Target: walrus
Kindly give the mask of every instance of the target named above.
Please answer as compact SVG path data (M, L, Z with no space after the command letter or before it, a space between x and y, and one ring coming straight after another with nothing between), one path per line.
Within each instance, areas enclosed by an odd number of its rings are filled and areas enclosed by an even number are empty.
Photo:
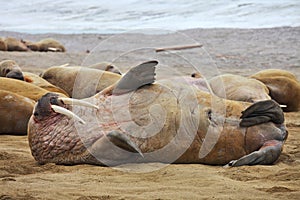
M7 46L4 40L2 39L4 38L0 38L0 51L7 51Z
M87 66L87 67L95 69L104 70L102 71L107 71L121 75L122 74L120 70L115 66L110 63L106 62L100 62L102 63L98 63L91 65Z
M25 40L22 40L22 43L30 49L30 50L35 51L40 51L45 52L49 51L60 52L65 52L66 50L64 46L59 42L56 40L52 38L45 38L47 39L43 39L37 42L33 42Z
M68 93L66 92L62 89L50 83L41 77L33 73L27 72L23 72L24 78L25 81L29 83L33 84L50 92L55 92L63 94L68 97L69 97Z
M268 88L261 82L258 80L250 78L237 75L229 74L224 74L212 78L208 81L214 94L222 98L225 98L231 100L250 102L255 102L263 100L267 100L271 99Z
M155 83L155 67L158 61L148 61L129 70L117 83L93 96L79 101L91 103L94 107L71 105L54 94L48 93L38 100L28 125L28 140L32 155L39 164L52 163L68 165L81 164L89 164L114 166L125 163L153 162L172 163L198 163L214 165L223 165L234 166L264 164L273 164L278 158L281 152L283 144L287 137L287 132L284 125L284 115L278 104L272 100L268 100L252 104L245 102L232 101L216 97L184 84L175 83L167 80Z
M57 86L67 92L69 96L77 99L86 98L92 96L102 90L118 81L121 77L120 75L113 73L105 71L83 67L70 67L54 66L56 67L51 67L44 71L41 76L43 78L52 84Z
M0 91L0 124L1 122L0 130L0 134L8 134L25 135L27 132L27 125L31 115L32 115L33 110L35 103L36 102L26 97L19 95L9 91L1 90Z
M281 76L285 77L295 80L297 80L297 77L292 73L288 71L280 69L265 69L267 70L262 70L250 76L251 78L260 79L258 78L273 77Z
M4 90L26 97L35 101L36 101L41 98L44 94L48 93L49 91L39 87L33 84L23 81L15 79L0 77L0 90ZM60 96L65 97L69 97L61 93L56 93Z
M29 50L25 44L21 42L22 41L15 38L9 37L8 37L4 39L5 44L6 42L7 47L7 51L27 51Z
M295 75L285 70L271 69L272 70L267 70L261 71L251 76L251 78L259 80L267 86L270 92L270 97L274 100L280 104L287 105L283 109L284 112L289 112L300 111L300 83L297 79Z
M15 79L24 80L23 72L22 71L18 64L15 61L11 60L4 60L0 62L0 77L14 78Z

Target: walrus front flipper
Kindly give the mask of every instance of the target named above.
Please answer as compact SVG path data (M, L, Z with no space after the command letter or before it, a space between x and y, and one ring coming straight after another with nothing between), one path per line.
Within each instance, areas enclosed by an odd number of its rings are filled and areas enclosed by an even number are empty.
M143 155L141 151L136 145L136 144L131 141L129 137L128 137L124 134L123 134L118 131L111 131L106 135L109 140L115 145L121 148L122 149L129 151L129 152L133 152L138 153L143 157Z
M245 156L244 156L237 160L233 160L228 163L225 167L233 167L245 165L258 165L256 164L267 165L272 164L277 160L281 153L282 149L283 142L281 141L275 140L271 140L266 142L265 142L263 146L257 151L255 151Z
M155 66L159 63L156 61L150 61L143 63L135 67L130 69L117 83L114 87L112 93L112 94L117 95L118 95L133 91L144 85L150 84L154 82L155 80Z
M262 101L255 103L242 112L242 116L240 118L243 120L240 122L240 126L245 127L253 126L258 124L265 123L271 121L277 124L282 124L284 121L284 115L282 109L281 109L279 104L272 100L265 100L267 101Z

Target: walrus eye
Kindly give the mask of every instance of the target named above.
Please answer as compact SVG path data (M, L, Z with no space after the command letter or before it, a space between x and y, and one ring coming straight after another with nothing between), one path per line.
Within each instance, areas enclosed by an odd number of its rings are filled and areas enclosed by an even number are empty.
M10 69L6 69L5 74L8 74L11 70Z
M36 117L39 115L38 112L35 111L33 115Z

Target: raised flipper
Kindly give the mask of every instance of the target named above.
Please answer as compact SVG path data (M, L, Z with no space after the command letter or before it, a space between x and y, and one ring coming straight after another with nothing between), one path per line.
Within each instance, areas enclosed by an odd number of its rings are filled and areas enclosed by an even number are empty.
M240 126L245 127L253 126L258 124L265 123L271 121L277 124L282 124L284 121L284 115L282 110L279 104L272 100L265 100L267 101L262 101L255 103L242 112L242 116L240 118L243 120L240 122Z
M109 140L115 145L121 148L122 149L126 150L130 152L139 153L143 158L143 155L141 151L136 145L136 144L131 141L129 137L124 134L123 134L118 131L111 131L106 135Z
M130 69L117 83L107 88L102 91L103 94L109 94L111 93L115 95L118 95L130 92L135 90L144 85L150 84L154 82L155 80L155 66L159 63L156 61L148 61Z
M279 157L281 153L282 149L283 142L276 140L272 140L265 142L263 146L257 151L255 151L245 156L244 156L237 160L233 160L228 163L225 167L233 167L245 165L255 165L259 164L264 165L273 164Z

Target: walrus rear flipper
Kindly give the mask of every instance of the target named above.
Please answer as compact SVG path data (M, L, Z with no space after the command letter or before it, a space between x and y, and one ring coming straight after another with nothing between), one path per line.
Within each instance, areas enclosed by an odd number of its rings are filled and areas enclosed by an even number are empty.
M118 95L133 91L144 85L150 84L154 82L155 80L155 66L159 63L156 61L149 61L144 63L143 63L135 67L130 69L117 83L113 89L112 94L117 95Z
M284 121L284 115L282 110L279 105L279 104L272 100L265 100L267 101L262 101L255 103L242 112L242 116L240 118L243 120L240 122L240 126L245 127L253 126L258 124L265 123L271 121L277 124L282 124Z
M283 142L281 141L275 140L271 140L266 142L265 143L258 151L255 151L249 154L244 156L237 160L233 160L228 163L225 167L235 167L245 165L258 165L256 164L267 165L272 164L277 160L281 153L282 149Z
M143 155L141 151L136 145L136 144L131 141L129 137L128 137L124 134L121 133L117 131L111 131L106 135L109 140L115 145L121 148L130 152L132 152L139 153L143 158Z

